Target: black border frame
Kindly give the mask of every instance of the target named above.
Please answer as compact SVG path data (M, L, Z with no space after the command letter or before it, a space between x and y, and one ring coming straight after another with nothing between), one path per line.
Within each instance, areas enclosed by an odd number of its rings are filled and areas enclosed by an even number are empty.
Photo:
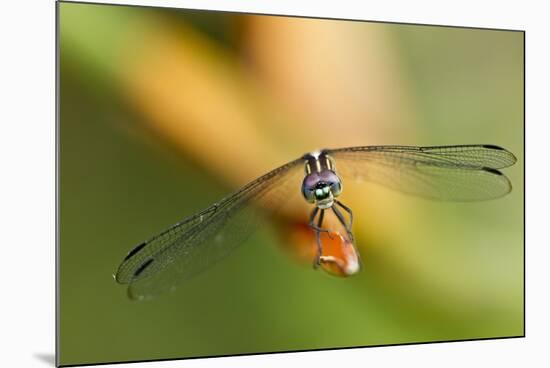
M384 347L435 344L478 341L516 339L526 337L526 161L526 30L498 28L420 23L340 18L300 15L293 15L207 9L185 8L162 6L104 3L88 1L75 1L55 0L55 7L55 140L55 266L55 367L91 366L98 365L176 361L198 359L249 356L305 352L330 351L337 350ZM60 67L60 3L142 8L160 9L185 11L186 10L235 14L258 15L297 18L347 21L386 24L452 28L497 31L519 32L523 34L523 255L523 334L515 336L506 336L450 340L426 341L388 344L357 346L320 348L301 350L291 350L200 356L105 362L60 365L59 359L59 348L60 344L59 331L60 302L59 295L60 235L59 199L60 147Z

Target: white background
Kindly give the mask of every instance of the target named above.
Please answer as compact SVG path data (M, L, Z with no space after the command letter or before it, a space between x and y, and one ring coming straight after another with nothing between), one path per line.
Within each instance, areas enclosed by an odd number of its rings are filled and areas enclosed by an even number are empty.
M526 30L527 70L526 86L527 228L527 338L521 339L435 344L331 351L147 363L115 366L150 367L278 367L284 365L314 365L318 367L331 367L343 365L364 366L450 367L479 366L549 366L548 351L550 331L549 275L550 247L546 230L550 169L546 163L550 155L546 150L550 123L548 108L550 104L550 50L549 13L543 1L510 2L506 1L387 1L368 4L364 1L308 1L302 0L240 1L174 1L125 1L126 4L136 4L357 19L519 29ZM54 210L55 206L54 195L54 1L20 1L3 2L0 14L0 88L1 95L0 136L1 163L0 186L0 273L0 366L53 366L54 342Z

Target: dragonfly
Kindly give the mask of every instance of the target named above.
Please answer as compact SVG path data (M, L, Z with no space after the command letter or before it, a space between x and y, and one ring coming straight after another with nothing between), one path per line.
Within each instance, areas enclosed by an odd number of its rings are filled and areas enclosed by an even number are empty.
M515 164L516 158L511 152L497 145L477 145L431 146L363 146L320 150L308 153L273 170L245 185L240 189L201 211L184 219L129 251L113 276L119 284L128 284L128 296L132 299L146 299L167 291L173 291L179 284L214 265L247 239L257 227L265 207L273 211L282 204L295 200L293 195L297 193L312 207L307 225L315 236L316 254L312 261L315 268L320 266L331 273L342 276L350 276L360 271L360 262L353 235L353 213L351 207L340 200L344 187L342 179L376 183L397 191L434 200L451 201L476 201L500 198L512 190L510 180L499 170ZM335 218L339 228L324 225L328 213ZM334 249L329 253L324 247Z

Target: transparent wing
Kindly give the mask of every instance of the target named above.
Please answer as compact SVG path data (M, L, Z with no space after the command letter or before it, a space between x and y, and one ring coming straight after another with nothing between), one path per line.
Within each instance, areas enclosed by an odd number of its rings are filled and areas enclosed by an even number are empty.
M250 235L261 217L260 202L268 202L271 210L276 210L277 205L285 202L285 197L299 191L302 171L302 159L297 159L272 171L249 183L238 191L198 213L187 218L131 250L120 265L115 276L116 281L123 284L129 284L128 295L133 299L144 299L175 288L178 284L204 270L226 256Z
M498 170L513 165L517 161L512 153L500 147L491 145L461 145L455 146L420 147L408 146L370 146L325 150L335 161L337 171L344 179L349 178L377 183L395 190L431 199L459 201L471 201L498 198L510 192L511 184L507 177Z

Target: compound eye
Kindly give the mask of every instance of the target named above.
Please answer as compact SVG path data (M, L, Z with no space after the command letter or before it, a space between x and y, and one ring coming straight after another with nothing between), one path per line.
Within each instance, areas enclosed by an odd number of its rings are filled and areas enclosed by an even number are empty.
M335 197L341 194L342 190L342 186L340 181L331 184L331 189L332 193Z
M316 194L317 186L319 182L319 178L317 173L308 174L304 179L302 183L301 191L303 196L307 202L312 203L316 202Z
M303 191L304 197L309 203L314 203L316 198L314 192L310 190Z
M306 200L306 201L310 203L314 203L315 201L315 189L309 188L305 185L303 183L302 188L302 194Z

